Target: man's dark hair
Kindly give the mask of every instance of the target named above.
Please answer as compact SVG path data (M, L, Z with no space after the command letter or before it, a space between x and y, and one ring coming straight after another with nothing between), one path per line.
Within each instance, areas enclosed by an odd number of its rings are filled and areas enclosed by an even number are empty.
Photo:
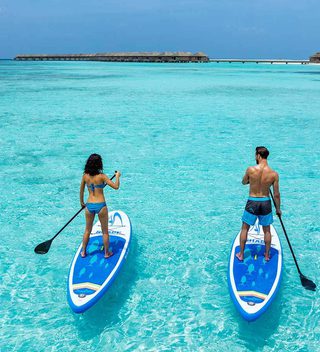
M256 148L256 155L260 155L262 157L260 158L266 159L267 159L267 158L269 154L269 152L267 148L263 146L259 146L257 147Z

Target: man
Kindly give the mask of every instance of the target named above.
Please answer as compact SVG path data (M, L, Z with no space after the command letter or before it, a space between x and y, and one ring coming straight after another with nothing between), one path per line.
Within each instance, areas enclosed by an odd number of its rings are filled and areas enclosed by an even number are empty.
M268 164L267 160L269 153L268 149L262 146L256 147L255 157L257 165L255 166L248 167L242 181L243 186L244 185L250 184L249 196L242 219L243 222L240 237L240 251L236 255L241 262L244 258L244 250L248 232L250 225L254 225L257 218L259 219L259 224L263 227L265 246L265 260L269 261L270 257L269 255L271 244L271 236L270 225L273 221L271 201L269 194L269 190L272 184L276 206L276 213L281 217L280 202L279 181L279 177L278 173L271 169Z

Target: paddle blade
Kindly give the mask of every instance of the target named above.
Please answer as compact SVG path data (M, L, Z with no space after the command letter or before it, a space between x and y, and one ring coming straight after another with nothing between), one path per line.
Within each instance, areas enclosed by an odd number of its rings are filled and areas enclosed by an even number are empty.
M49 251L52 241L53 240L49 240L47 241L46 241L36 246L34 250L36 252L34 253L41 254L45 254Z
M300 276L301 282L304 287L309 290L314 291L316 290L316 284L314 282L307 278L305 276L301 274Z

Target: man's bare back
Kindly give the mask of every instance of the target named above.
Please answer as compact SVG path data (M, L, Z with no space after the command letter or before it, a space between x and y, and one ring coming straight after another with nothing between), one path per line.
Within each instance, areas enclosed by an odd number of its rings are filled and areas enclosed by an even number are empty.
M279 178L277 173L268 166L266 160L262 159L258 165L249 167L248 168L242 182L244 184L250 184L249 196L254 197L269 197L269 190L272 185L278 187Z

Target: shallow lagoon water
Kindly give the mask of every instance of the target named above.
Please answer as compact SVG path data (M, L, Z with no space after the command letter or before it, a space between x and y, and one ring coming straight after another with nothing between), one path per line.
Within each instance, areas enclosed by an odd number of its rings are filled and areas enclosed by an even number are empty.
M320 227L318 221L320 176L319 136L320 126L320 66L233 64L130 64L75 62L24 62L0 61L0 174L2 242L0 290L1 299L0 320L0 351L29 351L106 350L123 351L128 350L271 351L276 350L317 351L320 337L320 301L318 292L307 291L302 287L278 219L274 224L281 238L284 252L284 271L281 289L269 310L256 322L248 323L240 317L229 298L226 275L231 244L239 229L248 189L240 184L246 167L254 162L254 150L256 145L266 145L270 150L270 165L279 171L282 196L283 219L302 272L318 284ZM35 245L52 237L79 208L79 184L85 160L93 151L103 155L106 173L110 175L118 168L122 173L120 191L105 190L110 210L122 209L130 216L133 227L133 242L128 259L113 287L97 305L83 315L73 315L66 301L66 283L70 263L81 238L84 227L83 214L75 219L53 243L49 253L43 256L33 254Z

